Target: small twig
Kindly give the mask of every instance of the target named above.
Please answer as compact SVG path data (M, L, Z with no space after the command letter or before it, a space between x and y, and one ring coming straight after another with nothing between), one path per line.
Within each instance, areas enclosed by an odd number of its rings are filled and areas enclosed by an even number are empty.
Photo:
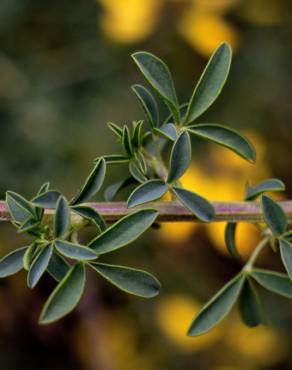
M113 222L130 213L137 209L146 208L155 208L159 213L157 222L174 222L185 221L200 222L195 216L176 201L167 201L163 202L151 202L141 206L135 207L135 209L128 209L125 202L113 202L109 203L105 202L95 203L88 203L87 205L97 210L104 218L107 222ZM245 221L253 223L263 221L262 213L259 204L254 202L212 202L216 213L214 221L236 222L241 221ZM10 221L10 215L4 201L0 201L0 221ZM292 221L292 201L284 201L279 202L290 221ZM47 217L50 217L53 212L52 210L46 210Z

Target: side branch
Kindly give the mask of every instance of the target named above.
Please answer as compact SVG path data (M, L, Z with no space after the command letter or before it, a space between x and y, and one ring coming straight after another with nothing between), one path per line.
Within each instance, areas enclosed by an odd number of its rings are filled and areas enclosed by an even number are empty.
M236 222L241 221L245 221L253 223L263 221L263 217L259 204L254 202L212 202L216 213L214 221ZM173 201L169 202L151 202L144 205L136 207L135 209L150 208L156 208L159 212L158 222L175 222L184 221L201 222L189 211L177 202ZM125 202L113 202L109 203L105 202L101 202L97 203L88 203L87 205L93 208L101 214L107 222L113 222L134 211L134 209L128 209ZM6 205L5 201L0 201L0 221L9 221L11 218ZM283 201L279 203L282 207L288 218L288 220L292 222L292 201ZM47 217L51 216L53 210L46 210Z

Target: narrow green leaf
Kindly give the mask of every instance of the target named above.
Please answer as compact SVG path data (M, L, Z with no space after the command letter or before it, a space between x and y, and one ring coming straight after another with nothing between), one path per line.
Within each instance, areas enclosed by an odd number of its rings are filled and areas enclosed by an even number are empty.
M137 182L142 183L143 183L148 180L147 178L141 171L137 165L134 161L130 161L129 166L129 171L132 176Z
M111 283L120 289L130 294L146 298L150 298L155 296L159 294L160 286L161 286L158 280L152 275L147 272L137 269L121 266L107 264L101 263L90 263L90 266L97 272Z
M138 167L144 176L146 176L147 172L147 166L146 161L144 155L140 152L137 153L136 162Z
M0 278L6 277L14 274L21 270L23 267L23 257L27 249L27 246L16 249L0 259Z
M238 155L252 163L254 163L256 159L256 154L255 150L253 146L246 137L234 130L222 125L206 123L207 124L200 124L189 126L188 131L192 134L196 135L202 138L207 139L218 144L230 149Z
M36 213L35 208L31 202L30 202L22 196L21 195L11 191L7 191L6 194L6 196L12 198L14 201L16 203L25 210L26 210L29 215L31 216L36 217Z
M92 171L87 178L77 197L71 201L71 205L74 205L88 201L91 198L98 192L101 187L103 183L106 171L106 165L105 161L102 157L96 164Z
M226 81L230 68L232 55L232 51L230 47L227 43L223 43L215 50L202 74L189 102L188 109L185 120L186 124L192 122L208 109L218 97Z
M142 234L152 225L156 218L158 214L157 210L151 209L142 209L124 217L117 222L101 234L91 241L88 247L96 251L97 254L102 254L107 253L122 247L134 241Z
M242 274L239 274L225 285L210 301L205 304L199 313L194 320L188 332L188 336L197 336L206 333L216 325L222 320L223 320L230 311L235 303L239 295L243 285L245 278Z
M177 134L175 125L172 123L168 123L158 128L154 128L153 132L169 140L174 141L177 139Z
M207 222L211 221L215 215L215 211L213 205L207 200L201 196L195 193L185 189L178 187L173 187L172 190L175 195L182 204L201 220Z
M129 157L121 154L110 154L112 155L107 155L103 156L104 160L105 160L106 164L115 164L128 163L129 161ZM97 162L102 158L99 157L97 158L96 158L94 162L96 163Z
M161 198L168 190L168 186L166 185L164 181L156 179L152 180L150 180L138 186L130 195L128 199L128 208L131 208L136 206L142 204Z
M23 256L23 265L24 269L28 271L34 258L39 250L38 245L35 243L31 243L33 244L29 245L25 252Z
M69 264L64 258L60 256L55 252L53 252L47 268L47 270L52 277L58 282L62 280L69 270L71 266Z
M123 132L122 128L119 127L119 126L112 122L108 122L107 124L109 128L114 134L120 138L122 137Z
M279 239L280 245L280 250L281 258L289 277L292 281L292 244L288 241L284 239Z
M281 180L273 178L269 179L267 179L255 186L252 186L248 184L246 188L246 195L245 200L250 201L254 200L260 195L266 192L275 191L281 191L285 190L285 185Z
M289 241L292 241L292 230L290 230L286 232L282 235L282 238L284 238Z
M227 247L227 249L231 255L232 256L237 259L241 259L241 257L238 251L236 244L236 240L235 235L236 233L237 223L227 223L225 230L225 243Z
M260 269L252 269L251 275L260 285L269 290L275 293L291 299L292 299L292 283L288 276L284 274L272 271Z
M177 181L185 172L188 168L190 164L192 155L190 138L188 132L183 131L178 137L173 145L170 158L169 171L167 182L170 183Z
M58 251L63 255L67 257L72 259L83 260L92 260L97 258L97 253L96 253L91 249L79 244L61 240L55 240L55 246Z
M56 208L56 205L58 200L61 195L61 193L57 191L51 190L48 191L39 195L32 199L32 201L36 206L44 208L52 209Z
M6 193L6 201L7 207L11 216L11 217L16 223L21 224L31 217L31 213L29 212L24 208L17 202L15 200L12 196L11 197L7 191Z
M37 220L33 218L29 218L19 226L18 231L20 233L28 232L33 230L37 228L39 226L40 222L40 220Z
M130 133L128 127L125 125L123 129L122 142L124 148L127 154L131 157L133 154L133 149L131 141Z
M175 90L174 85L171 74L167 66L163 61L152 54L145 52L137 52L131 55L133 59L142 73L146 79L150 84L163 99L166 103L170 110L177 120L179 119L178 108L178 103Z
M240 296L239 303L239 307L242 319L245 324L250 327L254 327L260 324L265 323L262 306L257 293L253 285L251 279L247 278L244 283Z
M59 238L61 237L67 232L70 225L70 212L69 205L65 197L61 195L57 203L56 208L54 219L54 236L55 238Z
M82 263L78 263L71 268L65 276L60 282L55 289L51 294L43 308L40 316L39 323L42 324L48 324L57 320L65 316L75 308L79 301L82 295L84 289L85 283L85 268Z
M142 146L143 127L143 121L140 121L135 124L132 139L132 143L135 148L140 148L141 144Z
M52 253L53 249L52 244L47 244L49 245L44 246L39 253L34 259L29 269L28 275L27 278L27 284L29 288L34 288L46 270L48 266Z
M153 96L148 89L147 90L144 86L137 84L136 84L132 86L132 89L136 95L143 109L152 128L157 127L158 127L159 123L159 116L157 104Z
M263 212L264 219L268 226L271 230L275 236L279 236L285 232L287 227L287 218L284 212L279 204L269 197L265 195L262 195L261 202L261 204Z
M72 206L72 211L87 219L91 221L98 227L100 231L104 231L107 227L107 226L102 216L94 209L90 207L86 206L74 206L73 208Z
M48 191L50 186L50 184L49 182L45 182L47 183L42 184L37 194L38 195L40 195ZM37 219L41 221L44 213L44 209L39 207L36 208Z
M121 191L131 185L136 184L137 184L137 180L135 179L131 176L132 177L128 177L120 181L116 182L112 184L107 187L104 193L104 197L107 202L113 201L120 191Z
M187 111L188 105L188 103L184 103L179 106L179 111L180 121L183 121ZM161 126L165 125L165 124L174 122L175 120L175 118L171 112L163 121Z

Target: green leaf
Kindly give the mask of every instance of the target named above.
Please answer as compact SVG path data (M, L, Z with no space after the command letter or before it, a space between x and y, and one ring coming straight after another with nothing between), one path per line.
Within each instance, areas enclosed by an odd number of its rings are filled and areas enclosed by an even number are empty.
M120 138L122 137L123 132L122 128L119 127L119 126L112 122L108 122L107 124L109 128L114 134Z
M292 299L292 283L288 276L285 274L280 273L268 270L258 269L253 269L251 272L251 276L262 286L267 289L275 293L291 299Z
M201 220L207 222L211 221L215 215L215 211L213 205L207 200L201 196L195 193L185 189L178 187L173 187L172 190L175 195L182 204Z
M0 278L6 277L14 274L21 270L23 267L23 257L27 249L27 246L16 249L0 259Z
M136 84L132 86L132 89L140 102L143 109L152 128L157 127L158 127L159 123L159 116L157 104L153 96L148 89L147 90L144 86L137 84Z
M37 256L34 259L29 269L28 275L27 278L27 284L29 288L34 288L46 270L48 266L52 253L53 249L52 244L48 244L48 245L43 246L41 250Z
M207 139L218 144L230 149L238 155L252 163L254 163L256 159L256 154L255 150L253 146L246 137L240 134L236 131L225 126L217 124L208 123L204 124L200 124L189 126L188 131L192 134L196 135L202 138Z
M230 311L235 303L239 295L243 285L245 278L242 274L239 274L225 285L210 301L205 304L199 313L194 320L188 332L188 336L197 336L206 333L216 325L222 320L223 320Z
M292 230L290 230L286 232L282 235L282 238L284 238L289 241L292 241Z
M106 164L115 164L128 163L129 161L129 157L121 154L109 154L111 155L107 155L103 156L104 160L105 160ZM97 162L102 158L99 157L97 158L96 158L94 162L96 163Z
M158 128L154 128L153 132L169 140L174 141L176 140L177 136L176 128L174 124L172 123L168 123Z
M152 275L147 272L140 270L123 266L112 265L108 264L100 263L90 263L90 266L97 272L111 283L120 289L130 294L146 298L150 298L155 296L159 294L160 284L158 280Z
M180 121L184 121L183 120L186 114L188 106L188 103L184 103L179 106L179 111ZM175 118L175 116L174 118L171 112L164 120L162 123L162 126L168 123L170 123L174 122Z
M107 226L102 216L94 209L90 207L86 206L74 206L73 208L72 206L72 211L89 220L93 222L99 229L101 231L105 230L107 227Z
M254 327L260 324L265 322L263 313L263 309L257 293L251 281L247 278L244 283L241 294L240 293L239 307L242 319L245 324L250 327Z
M158 214L157 210L151 209L142 209L126 216L121 219L101 234L91 241L88 247L96 251L97 254L102 254L107 253L122 247L134 241L142 234L152 225L156 218Z
M37 220L33 218L29 218L19 226L18 231L20 233L28 232L33 230L39 226L40 222L40 220Z
M57 286L48 299L42 310L39 321L40 324L48 324L59 319L63 317L73 310L78 303L82 295L84 289L85 283L85 267L81 262L72 267L61 281Z
M19 207L17 208L21 208L23 209L27 212L30 217L36 217L36 212L35 208L31 202L30 202L22 196L16 193L11 191L7 191L6 193L6 197L11 198L15 201L13 202L16 203ZM9 208L9 205L8 206Z
M31 243L33 244L29 245L25 252L23 256L23 265L24 269L28 271L34 258L39 250L38 245L35 243Z
M136 122L134 128L132 139L132 143L135 148L140 148L142 144L143 130L143 121L138 121L140 122Z
M292 281L292 244L288 241L284 239L279 239L280 245L280 250L281 258L289 277Z
M128 199L128 208L131 208L141 204L149 202L160 198L168 191L168 187L165 183L164 181L156 179L152 180L150 180L138 186L130 195Z
M161 96L168 106L170 110L177 120L179 119L178 107L178 103L175 90L174 85L171 74L167 66L163 61L152 54L145 52L137 52L131 55L133 59L142 73L146 79L159 95Z
M12 196L11 197L7 191L6 196L6 201L7 207L11 216L11 217L16 223L20 224L24 222L29 218L31 217L31 213L29 212L24 208L17 202L15 200Z
M261 204L263 212L264 220L275 236L279 236L285 232L287 227L287 218L285 214L280 205L273 200L269 197L265 195L262 195Z
M167 182L170 183L177 181L185 172L188 168L190 164L192 155L190 138L188 132L183 131L178 137L173 145L170 158L169 172Z
M83 260L92 260L97 258L97 254L93 250L86 247L82 245L61 240L56 240L55 242L55 246L58 251L63 255L72 259Z
M260 195L266 192L271 191L281 191L285 190L285 185L281 180L273 178L269 179L267 179L255 186L252 186L248 184L246 190L246 195L245 200L250 201L254 200Z
M38 195L40 195L48 191L50 186L50 184L49 182L45 182L47 183L42 184L37 194ZM39 207L36 208L37 219L41 221L44 213L44 209Z
M130 133L128 127L125 125L123 130L122 141L123 146L127 154L131 157L133 154L133 149L131 141Z
M107 202L113 201L116 196L117 196L119 192L131 185L136 184L137 184L137 180L135 179L131 176L132 177L128 177L120 181L116 182L112 184L107 187L104 193L104 197Z
M54 236L55 238L59 238L61 237L67 232L70 225L70 212L69 205L65 197L61 195L57 203L56 208L54 219Z
M236 240L235 235L236 233L237 223L227 223L225 230L225 243L227 247L227 249L231 255L232 256L237 259L241 259L241 257L238 251L236 244Z
M91 172L87 178L77 197L71 201L71 205L74 205L85 202L92 198L99 190L101 187L103 183L106 171L106 165L105 161L102 157L96 164Z
M56 205L58 200L61 195L61 193L57 191L51 190L48 191L39 195L32 199L32 201L36 206L44 208L52 209L56 208Z
M143 183L148 180L147 178L142 172L134 161L130 161L129 166L129 171L132 176L137 182L142 183Z
M58 282L62 280L69 270L71 266L70 265L64 258L60 256L55 252L53 252L47 268L47 270L52 277Z
M230 68L232 55L232 51L230 47L227 43L223 43L215 50L202 74L189 102L188 109L185 120L186 124L192 122L208 109L218 97L226 81Z

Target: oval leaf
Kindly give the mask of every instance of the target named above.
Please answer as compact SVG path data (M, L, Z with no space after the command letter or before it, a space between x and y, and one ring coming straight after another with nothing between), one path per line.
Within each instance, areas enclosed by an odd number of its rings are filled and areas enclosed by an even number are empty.
M263 315L263 310L257 293L251 281L247 278L244 283L242 291L240 295L239 306L242 319L245 324L250 327L254 327L260 324L265 322Z
M34 258L37 254L39 250L39 245L35 244L37 243L32 243L26 250L23 257L23 265L24 269L28 271Z
M27 246L16 249L0 259L0 277L1 278L15 274L23 268L23 257L27 249Z
M225 126L217 124L211 124L201 124L190 126L188 130L189 132L198 136L216 143L228 148L243 158L253 163L255 162L256 158L256 154L255 150L253 146L246 137L240 134L236 131Z
M182 204L201 220L207 222L211 221L215 215L215 211L213 205L207 200L201 196L195 193L185 189L177 187L173 187L172 190L175 195Z
M106 169L106 165L105 161L102 157L96 164L94 168L87 178L78 196L74 199L71 202L72 205L85 202L91 198L98 192L102 185L104 180Z
M286 274L279 273L272 271L260 269L252 269L251 275L260 285L269 290L275 293L291 299L292 299L292 282Z
M100 231L104 231L107 227L107 226L102 216L94 209L90 207L86 206L74 206L73 208L72 206L72 211L75 212L81 216L93 222L100 230Z
M174 141L175 141L177 137L177 133L175 125L172 123L168 123L158 128L154 128L153 132L169 140Z
M170 183L177 181L185 172L188 168L190 164L192 155L190 138L188 132L183 131L178 137L173 145L170 158L169 172L167 182Z
M211 57L193 93L188 106L188 110L186 115L185 122L189 123L193 121L208 109L218 97L226 81L230 69L232 54L231 47L226 43L222 43L215 51Z
M131 161L129 164L129 171L134 179L138 182L141 183L143 183L148 180L146 176L142 173L140 169L134 162L135 161Z
M94 249L97 254L104 254L122 247L132 242L138 238L142 234L152 225L156 218L158 214L157 210L151 209L143 209L126 216L121 219L93 240L91 242L88 247Z
M236 234L237 223L229 223L226 225L225 232L225 243L229 252L234 258L241 259L241 257L238 251L236 244L235 234Z
M52 254L53 248L51 244L49 244L42 248L42 249L39 253L35 258L30 267L27 278L27 284L29 288L34 288L46 270L47 268Z
M285 185L281 180L271 178L273 179L268 179L263 181L257 185L255 186L247 185L246 191L246 195L245 200L250 201L255 199L260 195L266 192L271 191L281 191L285 190Z
M157 104L153 96L148 89L147 90L144 86L137 84L136 84L132 86L132 89L136 95L140 102L149 122L152 128L157 127L158 127L159 123L159 116Z
M40 318L39 323L42 324L47 324L57 320L61 318L66 315L73 310L78 303L82 295L84 289L85 281L85 268L83 264L79 263L71 268L52 293L43 308Z
M206 304L201 310L193 322L188 332L188 336L197 336L203 334L207 332L220 322L230 311L235 303L239 295L242 288L243 283L245 279L243 275L239 274L228 283Z
M128 293L138 296L146 298L150 298L155 296L159 293L160 285L159 281L153 276L147 272L140 270L127 267L107 264L101 263L91 263L90 266L107 280L120 289Z
M54 237L57 238L61 237L67 232L70 225L70 211L68 203L65 197L61 196L60 197L56 206L56 210L54 220Z
M279 240L280 244L280 250L281 258L289 277L292 281L292 245L289 241L282 239Z
M66 241L60 240L56 240L55 242L55 246L58 251L65 256L71 258L71 259L84 260L90 260L95 259L97 258L97 254L92 250L84 246Z
M277 203L272 199L269 197L263 194L261 203L263 212L264 219L268 226L271 230L275 236L279 236L283 234L286 230L287 226L287 218L284 212L278 203Z
M29 212L24 208L7 192L6 195L6 201L7 207L11 216L11 217L15 222L19 224L24 222L31 217L31 213Z
M32 203L19 194L11 191L7 191L6 196L8 196L11 198L13 198L14 202L27 211L30 216L36 217L36 212L35 208Z
M69 270L71 266L68 263L65 259L60 256L55 252L53 252L47 268L47 270L52 277L58 282L62 280Z
M46 192L33 198L32 202L38 206L43 208L54 209L56 208L56 205L58 200L61 195L60 192L52 190L50 190Z
M152 54L145 52L137 52L132 55L132 57L140 70L146 79L159 95L163 98L173 114L177 120L179 119L178 108L177 109L178 104L174 86L171 74L167 66L163 61Z
M168 188L164 181L160 180L150 180L146 182L137 187L130 195L128 199L128 206L129 208L155 200L161 198L168 190Z

